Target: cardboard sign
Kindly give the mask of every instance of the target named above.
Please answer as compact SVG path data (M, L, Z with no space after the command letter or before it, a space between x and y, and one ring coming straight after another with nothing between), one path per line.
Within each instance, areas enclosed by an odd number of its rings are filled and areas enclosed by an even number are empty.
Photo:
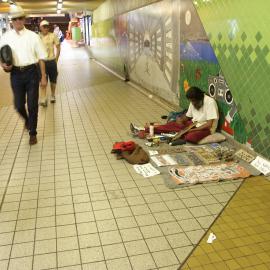
M270 173L270 162L265 159L264 159L261 157L257 156L255 160L251 162L251 165L255 167L258 170L265 175L269 175Z

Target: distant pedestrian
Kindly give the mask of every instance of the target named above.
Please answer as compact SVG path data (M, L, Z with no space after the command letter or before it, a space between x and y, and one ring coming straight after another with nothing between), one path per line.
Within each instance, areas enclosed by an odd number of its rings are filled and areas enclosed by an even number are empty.
M41 30L40 36L45 48L47 51L47 57L45 60L45 66L47 78L50 81L51 93L50 103L55 103L56 99L55 98L55 94L58 72L57 68L57 64L60 54L60 42L59 40L54 33L49 32L49 22L45 20L43 20L40 24L40 32ZM44 107L46 107L47 106L46 87L41 87L41 98L40 105Z
M53 32L58 38L61 43L64 41L64 36L58 25L55 24L54 27L54 31Z

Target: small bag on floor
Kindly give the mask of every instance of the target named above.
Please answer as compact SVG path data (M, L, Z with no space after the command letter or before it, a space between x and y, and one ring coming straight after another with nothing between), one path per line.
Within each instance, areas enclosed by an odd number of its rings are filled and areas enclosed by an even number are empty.
M121 153L122 151L126 151L131 152L135 149L136 145L135 142L131 141L126 141L128 142L118 142L114 143L113 148L111 151L111 153Z
M141 146L137 145L136 146L135 150L131 153L130 153L126 151L122 152L122 156L128 163L133 164L145 164L149 162L150 160L149 156L146 152Z

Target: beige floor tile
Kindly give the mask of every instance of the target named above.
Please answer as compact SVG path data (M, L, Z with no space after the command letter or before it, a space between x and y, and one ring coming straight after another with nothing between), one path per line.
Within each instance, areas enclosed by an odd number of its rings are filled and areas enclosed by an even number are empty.
M107 220L97 221L97 227L99 232L103 232L117 230L117 225L115 220L113 219L111 220Z
M110 231L108 232L104 232L100 233L100 238L102 245L107 245L111 244L120 243L122 241L121 238L119 231Z
M56 222L57 226L66 225L75 224L75 218L74 214L68 214L66 215L58 215L56 218Z
M153 256L156 264L157 264L158 267L162 267L167 266L174 265L178 263L178 260L173 251L169 250L165 251L161 251L152 253Z
M104 254L105 260L115 259L117 258L126 257L127 255L124 245L121 243L116 244L103 246L102 246Z
M204 216L206 217L201 217L197 218L197 220L200 224L201 227L205 229L210 227L210 226L215 219L213 216Z
M192 243L193 244L197 244L199 241L203 236L205 232L204 230L200 229L198 230L197 230L186 232L186 234Z
M195 247L191 246L187 246L183 247L175 248L174 251L177 257L181 264L183 262L193 249Z
M178 210L173 210L172 213L177 220L183 220L193 218L193 216L189 210L187 209L180 209Z
M106 263L104 262L95 262L97 263L93 263L83 264L82 267L83 270L107 270Z
M27 243L15 244L12 246L11 257L12 258L20 257L24 257L31 256L33 253L34 246L34 242L29 242Z
M99 246L101 245L99 235L96 233L92 234L80 235L79 238L79 242L80 248L87 248Z
M97 226L95 222L89 222L85 223L81 223L77 224L77 226L78 234L81 235L95 233L97 232ZM76 235L76 227L74 232L75 234L73 235Z
M127 249L128 256L138 255L146 253L149 253L149 250L147 246L145 241L143 240L138 240L136 241L126 242L125 245L126 251Z
M162 232L159 226L157 225L149 225L151 226L147 226L141 227L141 231L145 239L146 238L157 237L162 236Z
M149 248L150 252L160 251L163 250L167 250L171 249L171 248L168 242L165 237L155 237L157 238L153 238L147 239L145 240Z
M6 233L0 234L0 244L1 246L12 244L14 233L12 232L10 233Z
M78 241L77 237L67 237L63 238L58 238L57 241L57 251L62 251L78 249Z
M139 228L132 228L128 229L124 229L120 230L120 233L124 242L129 241L138 240L143 238L142 235L141 230L140 232Z
M136 221L134 217L124 217L122 218L117 218L116 221L119 229L124 229L136 227L137 225Z
M122 207L114 208L115 207L120 206L118 205L122 203L121 202L122 202L127 205L126 201L125 200L124 198L123 201L122 201L118 203L116 202L112 202L111 200L111 204L113 205L113 210L112 208L115 218L127 217L132 216L132 212L130 208L128 207Z
M143 215L135 216L135 218L139 226L153 225L157 224L157 222L155 218L152 214L145 214L147 215Z
M9 260L1 260L0 263L0 269L3 270L7 270L8 268L8 266Z
M111 209L105 209L107 210L102 210L94 211L94 215L96 220L99 221L97 220L102 220L113 219L114 217L113 218L113 213Z
M46 269L56 268L57 267L56 258L56 253L52 253L48 254L38 255L34 256L34 259L33 270L37 270Z
M158 223L172 222L176 220L174 216L169 212L162 212L158 213L155 213L153 214Z
M130 262L128 258L122 258L118 259L110 260L106 261L106 262L108 270L130 270L132 269L131 266Z
M0 260L2 260L9 259L10 253L12 246L10 245L6 245L8 246L0 246Z
M177 234L171 235L166 236L166 237L170 244L173 248L181 247L191 245L191 241L189 239L186 235L187 234L181 233Z
M137 216L138 215L145 215L150 213L150 210L146 204L144 205L140 205L132 206L131 208L133 215Z
M130 257L130 261L134 270L142 270L155 269L156 267L155 263L151 255L148 253L149 254L144 254Z
M81 270L81 268L82 270L81 265L72 265L74 266L61 267L59 268L58 266L57 270Z
M56 252L56 239L51 239L47 240L37 241L35 243L35 254L39 254L52 253Z
M181 233L183 231L179 224L176 222L167 222L169 223L164 223L160 224L160 227L162 231L165 234L163 235L168 235L172 234Z
M82 262L83 264L88 263L102 261L104 260L104 257L103 252L101 247L93 247L89 248L81 249L81 254Z
M52 239L56 238L56 228L54 227L49 227L47 228L40 228L36 230L36 240L41 240Z
M197 220L194 217L193 219L189 219L181 220L178 222L181 227L183 231L188 232L188 231L192 231L196 230L201 229L201 227Z
M71 250L73 251L68 251L58 252L57 256L58 260L58 267L61 267L74 265L81 264L80 255L78 250ZM83 259L83 256L82 257Z
M35 235L35 231L33 230L24 230L26 231L21 231L15 232L14 241L14 243L32 242L34 241ZM35 239L38 240L40 239Z
M32 263L33 257L24 257L22 258L15 258L10 260L9 267L8 269L11 270L19 270L17 269L24 270L31 270L32 268Z

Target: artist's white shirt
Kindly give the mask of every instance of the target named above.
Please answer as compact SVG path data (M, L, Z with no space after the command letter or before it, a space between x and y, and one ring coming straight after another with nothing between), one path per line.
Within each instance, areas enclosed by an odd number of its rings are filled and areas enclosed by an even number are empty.
M46 51L39 36L35 33L25 28L17 33L14 29L13 29L5 33L2 37L0 41L0 48L5 45L9 45L12 49L13 61L13 66L25 66L37 63L40 60L46 59L47 55Z
M194 107L192 103L190 103L186 116L192 118L192 122L197 122L196 128L197 127L204 125L209 120L215 120L213 124L211 129L211 133L215 132L217 127L219 116L218 108L217 105L216 101L212 98L206 95L204 95L204 99L203 106L198 110Z

